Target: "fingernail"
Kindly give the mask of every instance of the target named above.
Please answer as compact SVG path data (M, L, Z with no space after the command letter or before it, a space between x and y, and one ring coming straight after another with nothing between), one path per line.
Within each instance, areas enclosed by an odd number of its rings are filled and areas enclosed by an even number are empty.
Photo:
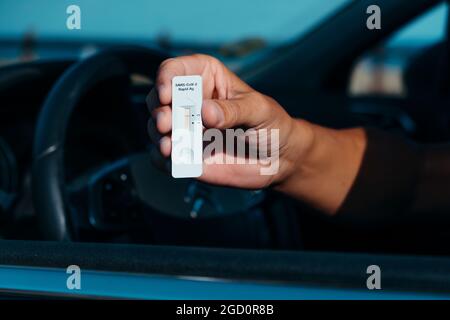
M165 156L167 156L170 148L170 142L171 142L169 137L165 136L164 137L160 139L159 144L160 142L159 148L161 153Z
M157 123L161 121L164 115L163 112L156 112L155 118L156 122Z
M161 146L166 144L170 142L170 138L166 136L162 137L159 141L159 145Z
M213 111L217 120L217 124L219 124L223 122L224 120L224 115L222 109L215 103L212 104L213 110Z
M166 85L160 84L162 85L159 85L157 86L158 96L161 101L161 93L165 91L166 89Z

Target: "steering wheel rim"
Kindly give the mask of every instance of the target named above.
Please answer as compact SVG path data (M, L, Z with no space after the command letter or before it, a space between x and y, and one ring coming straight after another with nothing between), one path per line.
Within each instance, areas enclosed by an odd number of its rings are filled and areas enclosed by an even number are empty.
M64 148L66 134L70 118L80 98L100 81L116 76L124 75L145 70L147 74L155 74L159 65L167 56L161 52L138 46L124 46L103 51L77 63L67 69L55 84L47 97L39 114L33 148L33 159L32 180L33 200L42 232L44 237L49 240L67 241L73 240L73 234L71 225L67 195L65 190L64 159Z

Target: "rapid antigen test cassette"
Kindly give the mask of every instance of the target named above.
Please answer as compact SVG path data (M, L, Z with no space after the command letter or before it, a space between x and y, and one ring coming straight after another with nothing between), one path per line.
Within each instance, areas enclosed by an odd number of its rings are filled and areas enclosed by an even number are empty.
M202 139L202 134L203 128L201 115L202 99L202 80L201 76L195 75L190 76L177 76L172 79L172 151L171 155L172 165L172 176L175 178L180 178L199 177L202 173L203 144Z

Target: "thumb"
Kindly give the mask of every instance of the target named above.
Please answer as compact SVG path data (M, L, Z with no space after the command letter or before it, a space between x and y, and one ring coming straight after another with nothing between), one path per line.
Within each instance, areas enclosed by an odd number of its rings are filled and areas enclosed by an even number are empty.
M260 125L270 119L270 109L268 104L262 96L260 98L258 93L250 93L242 96L242 97L230 99L209 99L203 101L202 112L203 123L205 127L223 129L242 126L249 127L255 127Z

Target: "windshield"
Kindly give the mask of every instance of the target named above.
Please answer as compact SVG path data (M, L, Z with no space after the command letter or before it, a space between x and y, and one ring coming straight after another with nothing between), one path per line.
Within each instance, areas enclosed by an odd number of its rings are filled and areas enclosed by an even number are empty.
M20 40L31 36L39 43L58 40L73 42L87 41L138 42L142 44L195 44L214 46L256 39L264 43L263 47L283 45L296 39L351 1L347 0L285 0L272 2L268 5L256 0L247 1L237 0L230 0L223 3L219 10L216 1L203 0L192 3L182 0L160 1L137 0L133 1L81 0L76 2L81 11L81 30L68 30L66 26L67 8L74 1L48 0L33 1L23 0L1 0L0 5L0 40Z

